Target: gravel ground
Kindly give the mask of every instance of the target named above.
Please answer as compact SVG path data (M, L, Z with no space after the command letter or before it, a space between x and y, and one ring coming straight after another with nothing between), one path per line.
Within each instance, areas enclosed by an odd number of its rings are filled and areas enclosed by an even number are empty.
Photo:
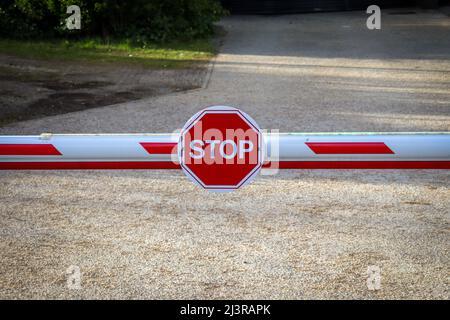
M211 194L197 188L179 171L144 171L0 172L0 198L0 298L13 298L305 298L449 298L449 244L450 172L445 170L357 170L286 170L275 176L261 176L242 190L227 194ZM365 29L366 13L358 12L252 17L230 17L220 22L228 33L211 75L207 88L14 124L0 130L1 134L32 134L47 132L171 132L202 107L213 104L226 104L240 107L254 118L261 127L292 131L450 131L450 18L437 12L418 12L413 15L393 15L385 10L380 32ZM381 270L381 290L367 290L367 266L378 266ZM67 268L74 265L81 269L81 290L67 288Z

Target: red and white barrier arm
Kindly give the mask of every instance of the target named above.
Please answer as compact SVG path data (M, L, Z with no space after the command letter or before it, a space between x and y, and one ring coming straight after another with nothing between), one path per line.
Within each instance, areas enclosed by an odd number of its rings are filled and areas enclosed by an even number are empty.
M269 133L266 146L269 148L279 142L279 147L269 151L265 161L275 161L279 157L279 169L286 169L450 169L450 133L338 133L334 134L326 133L282 133L271 136ZM278 148L280 154L276 154Z
M285 169L450 169L450 133L339 133L335 134L321 133L267 133L263 135L264 147L264 166ZM178 134L110 134L76 135L43 134L39 136L0 136L0 170L58 169L176 169L180 168L178 160L177 145L179 138Z

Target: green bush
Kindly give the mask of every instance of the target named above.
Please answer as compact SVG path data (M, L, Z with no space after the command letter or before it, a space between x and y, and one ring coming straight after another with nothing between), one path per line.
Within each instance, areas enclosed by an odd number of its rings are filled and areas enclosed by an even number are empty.
M207 36L212 33L213 23L226 13L217 0L130 0L126 1L118 0L2 0L0 7L0 36L12 38L85 36L118 37L128 37L139 43L144 43L154 41L168 41L174 39L189 39ZM68 16L66 10L69 5L78 5L81 10L81 30L66 30L65 25L65 20Z

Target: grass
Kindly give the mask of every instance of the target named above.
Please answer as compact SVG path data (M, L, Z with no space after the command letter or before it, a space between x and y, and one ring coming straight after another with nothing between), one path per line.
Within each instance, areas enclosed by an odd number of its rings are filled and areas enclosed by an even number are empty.
M50 60L73 61L120 64L130 65L131 64L143 67L160 69L161 68L174 69L190 67L195 62L209 60L215 53L214 47L210 39L202 39L190 41L178 41L165 44L154 44L143 46L137 46L126 40L118 40L107 43L100 39L68 40L53 40L49 41L33 40L10 40L0 39L0 53L27 58Z

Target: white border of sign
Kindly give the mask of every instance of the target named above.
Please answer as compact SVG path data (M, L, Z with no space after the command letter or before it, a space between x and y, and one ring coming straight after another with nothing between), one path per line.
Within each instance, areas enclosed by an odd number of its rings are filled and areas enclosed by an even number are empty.
M209 191L216 192L226 192L235 190L240 188L251 182L261 169L263 160L262 159L263 152L262 148L263 144L263 136L260 128L254 120L246 113L236 108L227 106L210 106L198 112L188 120L181 130L180 138L178 144L178 153L181 168L188 178L196 184ZM189 131L204 115L210 113L224 113L237 114L250 126L258 133L258 162L254 169L237 184L233 186L223 185L206 185L184 164L185 160L184 156L183 141L185 133Z

